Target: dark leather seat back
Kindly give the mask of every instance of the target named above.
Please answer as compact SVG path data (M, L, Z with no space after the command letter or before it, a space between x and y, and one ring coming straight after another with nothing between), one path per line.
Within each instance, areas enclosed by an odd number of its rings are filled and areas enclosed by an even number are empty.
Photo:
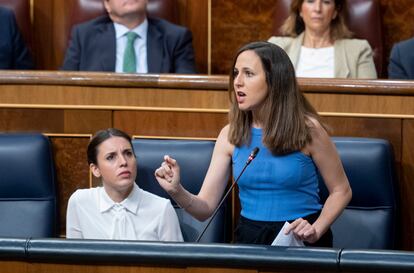
M390 273L394 272L398 273L409 272L414 272L414 251L377 250L345 249L343 248L340 255L339 272L383 272Z
M74 0L72 6L71 17L69 23L67 27L67 33L69 33L73 25L90 20L99 16L106 14L106 11L104 7L103 0L90 0L86 1L82 0ZM169 21L173 23L178 23L179 18L178 9L178 5L177 0L149 0L147 8L148 12L148 16L153 17L158 17Z
M394 172L394 159L392 149L390 144L387 140L366 138L338 137L334 137L333 140L336 146L352 189L353 196L351 201L343 213L335 222L332 227L334 242L334 247L341 248L359 248L392 249L395 245L395 231L397 207L396 188L396 180ZM322 179L320 179L321 196L323 203L327 196L327 191Z
M382 29L381 22L380 4L378 0L346 0L347 4L347 25L354 34L355 38L366 39L369 43L374 53L374 60L378 76L383 76L385 71L384 66L384 50ZM281 35L280 28L288 16L290 8L291 0L279 0L275 2L275 6L273 20L273 35L279 36Z
M24 39L28 46L32 48L33 45L32 28L30 12L30 0L0 0L0 5L8 8L14 11L17 23Z
M209 166L211 157L215 143L215 141L190 140L153 139L133 139L133 145L137 158L138 170L137 179L137 183L142 189L171 200L176 210L180 223L183 236L185 241L190 242L195 241L198 236L209 221L201 222L191 216L176 204L164 190L159 185L154 176L154 172L160 165L163 160L164 155L169 155L176 159L180 165L181 175L181 182L186 190L194 194L198 193L204 180L205 175ZM223 206L219 211L203 236L200 242L225 242L225 237L227 228L226 215L227 206Z
M1 221L0 228L0 237L52 237L56 236L57 228L57 203L56 196L54 166L49 142L47 138L40 134L0 134L0 217Z

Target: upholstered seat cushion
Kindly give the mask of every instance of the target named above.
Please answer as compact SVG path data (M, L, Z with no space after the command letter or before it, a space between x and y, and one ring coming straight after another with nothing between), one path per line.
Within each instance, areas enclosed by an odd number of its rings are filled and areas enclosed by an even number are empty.
M363 248L392 249L395 244L395 234L397 206L397 199L395 190L396 182L394 170L394 159L392 149L390 144L387 140L369 138L335 137L333 140L336 146L352 189L353 195L352 199L342 214L335 222L332 227L334 241L333 242L334 247L343 248ZM322 179L320 179L321 196L323 203L327 196L327 191Z
M1 221L0 228L0 236L13 237L49 237L56 236L56 209L57 205L56 198L54 166L49 142L47 138L40 134L0 134L0 217Z
M180 164L181 178L181 182L186 189L193 194L197 194L201 188L206 173L210 163L212 153L215 143L214 141L192 140L150 139L133 139L133 145L137 158L138 169L137 180L137 184L143 189L166 198L171 198L159 185L154 176L155 169L158 168L163 160L163 155L169 155L176 159ZM200 241L201 242L225 242L230 218L226 204L224 204L220 209ZM190 242L195 240L207 224L208 221L200 222L191 216L181 208L178 207L174 200L171 200L175 207L180 223L183 234L184 240Z

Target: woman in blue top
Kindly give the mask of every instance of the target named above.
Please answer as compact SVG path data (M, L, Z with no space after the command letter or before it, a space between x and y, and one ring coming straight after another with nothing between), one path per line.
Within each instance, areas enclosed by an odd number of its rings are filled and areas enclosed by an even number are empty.
M317 113L298 89L294 68L286 53L278 46L265 42L255 42L246 45L240 49L236 55L230 76L229 93L231 104L229 116L229 124L222 129L217 139L211 162L202 187L198 195L194 195L185 190L180 183L180 171L178 163L171 157L165 155L163 164L155 172L155 176L162 187L184 208L197 219L204 220L209 217L217 206L224 191L232 168L235 178L240 173L253 147L260 147L260 152L239 181L239 188L241 207L241 215L236 232L236 243L270 244L281 229L285 221L292 223L284 230L285 234L292 232L296 238L303 240L307 245L332 246L330 226L341 213L350 200L352 193L337 152L328 134L320 122ZM324 205L319 203L317 169L322 176L329 191L329 195Z

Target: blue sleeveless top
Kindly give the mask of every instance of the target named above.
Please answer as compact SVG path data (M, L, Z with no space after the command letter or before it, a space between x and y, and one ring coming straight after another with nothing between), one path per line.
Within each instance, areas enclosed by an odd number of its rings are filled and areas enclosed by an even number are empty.
M262 143L262 129L252 128L251 144L249 146L235 147L232 158L234 180L236 179L242 170L246 161L254 147L259 147L260 151L257 156L246 169L238 183L241 206L241 215L251 220L262 221L282 221L293 220L319 211L322 207L320 203L317 172L316 166L311 158L299 151L280 156L273 155Z

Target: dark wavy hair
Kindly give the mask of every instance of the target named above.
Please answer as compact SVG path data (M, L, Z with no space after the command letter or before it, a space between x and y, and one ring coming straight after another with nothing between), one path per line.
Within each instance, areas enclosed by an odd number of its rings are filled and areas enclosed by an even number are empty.
M110 138L115 137L121 137L125 139L131 144L132 149L133 151L133 147L131 137L126 133L118 129L114 128L109 128L107 129L98 131L94 135L90 141L87 148L87 160L89 165L93 163L93 164L97 165L97 160L98 148L101 143Z

